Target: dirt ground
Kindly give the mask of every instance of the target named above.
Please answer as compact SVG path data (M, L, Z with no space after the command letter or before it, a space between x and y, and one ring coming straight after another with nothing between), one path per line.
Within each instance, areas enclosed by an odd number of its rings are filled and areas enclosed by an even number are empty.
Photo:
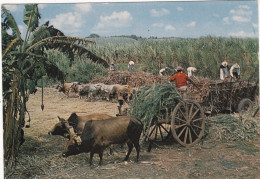
M45 88L44 93L44 110L41 112L41 90L39 89L35 95L31 95L27 106L31 119L30 128L24 128L25 134L25 142L22 146L17 161L16 169L11 173L4 174L6 178L19 178L23 179L34 178L114 178L259 178L260 168L260 139L259 135L249 142L241 141L230 143L210 143L206 141L191 148L185 148L173 141L162 144L158 144L154 145L151 152L147 152L147 143L141 145L140 161L137 163L134 162L136 155L135 149L131 154L129 162L123 162L126 152L126 146L114 146L114 151L113 155L109 155L107 148L103 158L103 166L98 166L99 157L95 154L92 168L88 165L89 155L85 153L65 158L61 156L63 150L66 144L67 140L60 136L49 136L48 132L58 121L57 116L68 118L71 113L75 112L80 115L95 113L105 113L113 116L118 112L117 107L117 103L113 103L104 101L94 102L87 102L86 99L70 98L67 97L53 88Z

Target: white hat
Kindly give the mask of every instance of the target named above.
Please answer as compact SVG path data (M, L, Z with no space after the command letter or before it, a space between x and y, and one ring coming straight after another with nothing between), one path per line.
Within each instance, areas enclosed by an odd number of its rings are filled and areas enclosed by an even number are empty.
M177 66L176 69L178 71L182 70L184 69L180 66Z
M224 67L227 67L228 64L227 61L223 61L222 64Z
M240 68L240 66L236 63L232 66L235 68Z

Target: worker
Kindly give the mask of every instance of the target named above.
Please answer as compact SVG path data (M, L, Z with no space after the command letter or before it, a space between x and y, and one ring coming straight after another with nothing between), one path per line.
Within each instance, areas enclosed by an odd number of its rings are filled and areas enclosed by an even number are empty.
M113 62L110 66L110 71L116 71L116 67L114 63Z
M195 75L193 74L198 70L194 67L188 67L187 69L188 77L191 78Z
M230 73L231 79L236 78L236 79L240 79L240 66L236 63L232 65L230 69Z
M228 77L228 63L225 61L223 61L220 66L220 79L222 80L226 80L224 79Z
M134 61L129 61L128 66L128 71L132 72L135 71L135 65Z
M176 67L177 73L172 76L170 80L171 82L175 81L176 82L176 86L177 90L181 93L182 97L184 100L187 99L187 81L191 82L193 85L199 89L195 83L185 74L183 72L183 68L180 66Z
M170 68L167 67L160 69L159 74L161 76L163 76L168 73L169 69Z

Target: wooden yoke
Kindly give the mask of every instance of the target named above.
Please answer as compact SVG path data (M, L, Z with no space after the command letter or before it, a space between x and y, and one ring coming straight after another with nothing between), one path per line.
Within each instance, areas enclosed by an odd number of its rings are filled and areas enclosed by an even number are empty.
M64 123L64 124L66 128L67 128L70 135L70 139L73 138L76 142L79 146L80 145L82 141L80 137L80 136L77 135L74 130L72 126L71 127L67 121Z

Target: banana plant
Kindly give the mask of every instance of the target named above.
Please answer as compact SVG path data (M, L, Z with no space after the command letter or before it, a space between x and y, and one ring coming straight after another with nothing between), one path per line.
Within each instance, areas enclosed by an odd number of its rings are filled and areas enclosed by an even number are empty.
M47 58L46 50L53 49L57 49L62 52L67 53L72 62L74 58L75 53L80 56L84 54L93 61L101 64L106 67L110 67L107 62L93 53L88 48L88 44L95 44L90 40L66 36L59 30L49 25L49 21L39 26L39 19L41 18L37 4L25 4L23 21L27 27L26 33L24 38L22 38L21 33L13 16L3 5L2 8L2 59L3 81L3 106L4 140L4 148L5 168L9 170L13 166L20 147L23 141L23 128L25 124L25 115L27 111L26 106L29 96L36 88L37 81L46 75L51 78L58 78L59 80L63 80L63 74L53 62ZM7 33L8 29L12 29L12 36Z

